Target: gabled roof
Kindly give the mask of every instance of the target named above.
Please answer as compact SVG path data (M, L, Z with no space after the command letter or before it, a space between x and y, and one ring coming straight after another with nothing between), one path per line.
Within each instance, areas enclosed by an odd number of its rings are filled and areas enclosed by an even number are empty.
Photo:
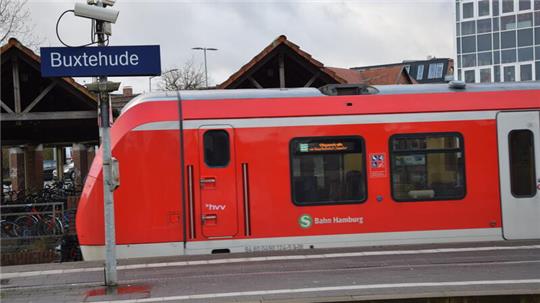
M387 66L371 68L360 70L347 69L343 68L329 67L329 69L333 70L337 75L346 80L348 84L357 84L380 85L405 84L416 84L417 82L408 74L403 65L393 65L391 66Z
M15 38L10 38L7 44L3 45L0 49L1 57L11 49L16 49L20 51L28 57L35 62L40 65L41 64L41 60L40 56L35 53L30 49L25 46L21 43ZM78 83L70 77L63 77L61 79L97 103L97 97L89 91L83 86Z
M227 88L234 82L244 75L253 68L273 51L280 46L285 46L298 55L320 70L321 73L325 74L336 81L337 83L344 84L348 82L331 69L326 67L322 63L315 59L308 53L300 49L300 47L288 40L285 35L281 35L273 41L265 48L226 80L217 87L220 88Z

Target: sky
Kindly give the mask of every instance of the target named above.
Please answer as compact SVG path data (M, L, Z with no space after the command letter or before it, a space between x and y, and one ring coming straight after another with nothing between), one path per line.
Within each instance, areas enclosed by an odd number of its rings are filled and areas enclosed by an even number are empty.
M422 60L429 56L444 58L455 58L454 26L454 0L368 0L346 1L237 1L117 0L114 8L120 11L117 23L113 24L110 45L161 45L161 66L163 72L183 65L189 59L202 66L204 61L202 51L192 51L192 47L213 47L219 50L207 53L209 85L220 84L254 57L280 35L286 35L288 39L326 66L341 67L353 67L401 62L405 60ZM62 46L56 36L56 21L63 11L73 9L75 1L31 0L26 4L39 37L44 41L43 46ZM90 21L68 13L59 22L59 34L64 42L73 45L84 44L90 42ZM110 78L122 82L122 86L132 86L135 93L149 91L149 77ZM152 83L153 90L158 88L159 78L153 78ZM90 78L80 78L79 82L91 82Z

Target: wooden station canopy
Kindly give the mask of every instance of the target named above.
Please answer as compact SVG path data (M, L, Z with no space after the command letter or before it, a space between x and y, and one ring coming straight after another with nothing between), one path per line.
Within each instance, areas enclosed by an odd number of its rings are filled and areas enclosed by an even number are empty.
M347 83L344 79L315 59L305 51L301 50L299 46L289 41L285 35L281 35L238 71L229 77L226 81L218 86L222 89L251 88L274 88L307 87L319 87L328 84L343 84Z
M1 138L2 146L9 146L27 144L69 144L74 142L83 143L98 144L99 136L97 121L97 98L84 87L75 82L72 78L41 78L40 63L40 57L15 39L11 38L8 43L1 47Z
M218 87L222 89L253 88L282 88L305 87L320 87L330 84L365 84L369 85L398 84L415 84L416 82L410 77L403 64L378 69L374 71L359 71L346 68L328 67L316 60L308 53L302 50L299 46L288 40L285 35L281 35L271 43Z

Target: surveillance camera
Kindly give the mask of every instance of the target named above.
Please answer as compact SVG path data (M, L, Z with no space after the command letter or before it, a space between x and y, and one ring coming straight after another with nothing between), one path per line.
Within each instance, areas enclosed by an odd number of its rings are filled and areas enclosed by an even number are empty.
M75 15L81 17L93 19L106 22L115 23L118 17L119 11L111 8L106 8L89 5L81 3L75 3L74 13Z
M114 0L102 0L101 3L102 1L103 5L108 6L112 6L114 5L116 1Z
M116 1L114 0L87 0L87 4L92 5L97 5L101 3L102 4L105 6L112 6L114 5Z

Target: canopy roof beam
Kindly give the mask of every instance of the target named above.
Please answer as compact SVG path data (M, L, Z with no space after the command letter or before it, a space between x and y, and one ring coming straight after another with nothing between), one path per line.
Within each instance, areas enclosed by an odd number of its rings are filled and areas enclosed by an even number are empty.
M27 113L31 110L48 94L56 84L57 83L53 81L25 108L22 112L23 113Z
M12 114L15 112L1 100L0 99L0 104L1 108L2 108L7 112Z
M314 74L310 80L308 80L308 82L303 86L306 87L310 87L313 83L319 76L320 75L320 71L319 71L315 73Z
M35 112L14 114L10 114L2 113L1 116L2 121L21 121L44 120L62 120L85 119L93 119L97 118L97 111L59 111L55 112Z
M19 64L18 60L16 56L13 56L12 61L13 84L14 94L14 101L15 113L21 113L21 98L20 85L19 68Z
M260 89L264 88L251 76L248 77L249 80L252 84L254 86L259 89Z

